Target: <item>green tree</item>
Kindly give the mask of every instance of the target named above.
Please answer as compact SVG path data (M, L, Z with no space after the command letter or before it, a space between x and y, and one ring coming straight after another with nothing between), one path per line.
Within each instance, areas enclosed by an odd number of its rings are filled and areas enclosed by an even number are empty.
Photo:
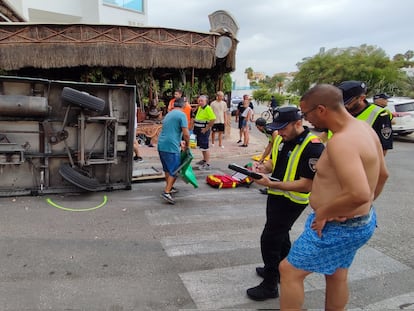
M281 89L284 85L285 78L284 76L279 74L276 74L271 77L267 76L266 76L264 80L260 81L263 85L263 87L267 88L271 91L269 92L275 92L276 90L279 94L281 91Z
M257 101L259 105L264 103L265 102L269 101L271 95L267 89L265 89L261 88L261 89L256 90L252 92L253 99Z
M244 74L245 72L247 74L247 78L250 80L254 79L253 78L254 71L251 67L247 67L249 68L246 68Z
M301 95L314 84L325 83L336 85L345 80L358 80L366 82L369 88L369 92L385 92L396 95L403 94L407 87L407 79L405 74L399 70L398 64L389 59L383 50L374 46L366 45L362 45L359 47L353 47L345 49L333 49L324 53L320 53L312 57L304 59L301 63L297 64L299 71L290 85L287 90Z
M221 90L225 93L230 93L232 89L232 79L230 73L225 73L223 77L223 90Z

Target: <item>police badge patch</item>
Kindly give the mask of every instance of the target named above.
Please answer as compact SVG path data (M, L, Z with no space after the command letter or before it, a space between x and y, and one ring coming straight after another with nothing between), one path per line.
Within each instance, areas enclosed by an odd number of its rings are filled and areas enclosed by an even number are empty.
M309 158L308 163L310 169L314 172L316 172L316 164L318 160L318 158Z
M392 134L392 128L388 127L385 127L381 129L381 134L384 139L389 139Z

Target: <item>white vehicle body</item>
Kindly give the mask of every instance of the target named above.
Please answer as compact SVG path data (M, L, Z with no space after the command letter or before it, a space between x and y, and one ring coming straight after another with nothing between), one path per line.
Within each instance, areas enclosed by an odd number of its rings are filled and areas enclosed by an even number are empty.
M393 117L392 121L392 125L393 133L399 135L406 135L410 134L414 132L414 99L406 97L393 97L388 100L388 104L386 108L392 113Z

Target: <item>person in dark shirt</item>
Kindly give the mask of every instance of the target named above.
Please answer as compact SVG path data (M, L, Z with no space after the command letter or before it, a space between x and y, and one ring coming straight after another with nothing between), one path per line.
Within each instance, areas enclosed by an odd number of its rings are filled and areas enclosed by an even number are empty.
M265 175L260 179L256 179L255 183L268 187L268 196L266 208L266 223L260 239L262 257L265 267L257 267L256 271L259 276L263 277L263 281L257 286L247 290L248 297L258 301L279 297L277 284L279 279L279 272L278 268L280 261L286 257L291 247L289 232L294 223L308 204L309 193L311 189L313 178L316 172L315 167L316 163L325 147L318 138L302 125L302 115L298 108L289 106L276 109L274 121L268 126L279 132L273 144L271 160L261 163L256 162L253 169L260 173L269 173L280 181L272 181Z
M385 109L374 104L367 103L366 96L367 88L365 83L360 81L350 81L345 81L338 85L338 88L342 90L344 103L345 107L351 115L360 120L366 121L375 131L379 137L385 156L388 149L393 149L393 140L391 120L389 112Z

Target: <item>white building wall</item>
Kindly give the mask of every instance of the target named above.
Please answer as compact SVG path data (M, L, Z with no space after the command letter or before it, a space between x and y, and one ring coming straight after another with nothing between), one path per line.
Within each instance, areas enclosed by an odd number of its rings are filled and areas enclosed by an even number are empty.
M144 13L112 5L104 4L102 0L6 0L14 9L28 21L34 23L82 23L139 26L147 25L147 0L143 0Z
M147 0L144 0L144 13L142 13L135 11L123 8L115 7L107 4L103 4L100 8L100 21L109 21L105 23L112 24L120 25L137 26L142 26L147 25L148 21L146 10L147 6L146 7ZM118 11L114 14L114 10Z

